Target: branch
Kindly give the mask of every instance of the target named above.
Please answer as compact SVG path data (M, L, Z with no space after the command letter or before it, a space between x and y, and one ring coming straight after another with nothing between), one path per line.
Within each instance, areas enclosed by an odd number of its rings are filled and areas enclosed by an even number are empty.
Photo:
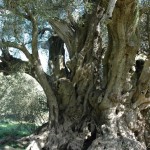
M45 32L45 31L49 31L51 33L54 31L50 28L44 28L40 30L39 29L38 34L40 34L40 39L42 37Z
M29 52L26 48L24 44L18 44L14 42L6 41L2 40L4 41L0 42L1 45L6 45L4 46L16 48L22 51L31 62L32 59L31 54Z
M33 25L32 34L32 52L35 58L38 58L38 28L37 21L34 17L32 20L32 27Z
M68 46L68 50L71 57L73 54L72 50L71 52L72 47L72 45L71 47L73 40L74 42L74 35L75 37L74 32L74 30L69 26L67 22L54 19L51 18L50 17L49 22L53 28L60 37L66 44Z
M112 18L112 14L115 7L116 2L118 1L116 0L109 0L109 3L107 8L106 15L108 19Z
M142 106L142 109L144 109L143 107L145 103L148 104L150 104L150 96L147 96L150 89L149 90L150 86L150 58L148 58L145 63L144 66L144 67L140 76L138 83L137 89L134 95L133 100L136 102L133 104L133 108L136 108ZM146 109L146 106L145 107Z
M38 60L38 23L36 17L34 16L33 15L30 10L26 8L25 10L30 18L30 20L32 24L32 45L31 43L32 47L32 53L36 60L37 58Z
M20 12L16 7L16 11L17 15L18 15L30 21L31 21L31 19L29 15L25 15L27 14Z

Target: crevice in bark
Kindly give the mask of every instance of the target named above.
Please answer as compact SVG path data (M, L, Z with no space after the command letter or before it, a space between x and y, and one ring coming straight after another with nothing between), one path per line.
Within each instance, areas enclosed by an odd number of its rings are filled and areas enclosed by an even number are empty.
M137 81L138 80L142 72L142 70L144 66L145 61L143 59L140 59L136 60L136 65L135 65L137 77Z
M97 134L96 127L93 132L92 132L90 137L87 138L84 142L82 150L86 150L90 147L92 143L96 138L96 132Z

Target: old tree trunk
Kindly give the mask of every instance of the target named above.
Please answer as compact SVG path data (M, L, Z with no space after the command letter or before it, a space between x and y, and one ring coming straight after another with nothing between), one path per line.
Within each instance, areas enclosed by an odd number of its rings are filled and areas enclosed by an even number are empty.
M17 48L24 52L30 62L28 66L35 70L30 73L42 86L47 97L50 115L49 124L49 131L47 140L43 142L41 136L36 140L39 148L65 150L105 150L126 150L124 149L146 150L148 145L148 131L146 131L146 124L143 116L141 112L148 108L150 100L149 94L150 74L150 66L149 55L142 64L142 67L138 65L138 59L136 62L135 58L140 45L138 29L139 14L138 1L136 0L122 0L112 1L110 0L109 4L97 1L93 4L93 8L90 12L83 16L82 20L79 24L71 18L69 23L60 21L55 19L50 19L49 22L57 34L49 38L50 48L49 66L53 69L53 74L50 76L46 75L42 69L37 50L37 40L38 32L36 19L31 12L26 11L29 15L29 19L32 23L32 56L23 44L21 45L10 42L2 42L8 45L7 46ZM107 26L108 34L108 45L107 49L103 48L102 26L105 22ZM69 53L70 60L66 64L65 62L64 49L63 44L65 43ZM5 58L5 62L10 60L8 59L9 55ZM1 68L5 67L1 64Z

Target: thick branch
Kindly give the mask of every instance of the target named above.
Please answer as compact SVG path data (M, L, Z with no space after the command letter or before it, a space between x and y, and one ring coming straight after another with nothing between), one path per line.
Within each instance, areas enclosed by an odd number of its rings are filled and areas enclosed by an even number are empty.
M135 0L131 2L130 3L126 1L118 0L117 3L117 8L116 6L113 14L112 21L108 26L109 35L108 38L109 38L108 55L106 52L105 59L105 65L107 65L107 76L105 85L107 89L105 93L104 99L100 105L100 108L105 108L112 107L111 104L113 105L118 103L118 102L122 101L122 93L127 93L130 89L130 76L129 78L130 70L131 66L134 65L134 62L137 51L139 47L138 34L136 31L137 27L137 23L139 18L138 14L138 9L136 9L138 6L138 2ZM129 85L129 88L125 89L125 83L126 85L128 81ZM126 5L126 7L121 6ZM128 9L126 9L127 6ZM122 9L122 11L119 10Z
M16 48L22 51L31 62L32 58L31 55L27 49L24 44L20 44L13 42L7 41L3 41L2 40L1 45L6 45L4 46Z
M56 126L58 122L58 106L56 97L52 89L52 88L48 82L48 81L44 72L40 63L41 62L39 62L35 64L35 68L36 74L38 78L38 80L44 91L46 95L47 99L47 103L49 107L50 115L49 113L50 117L51 123L50 122L51 127L56 127Z
M37 49L38 41L38 29L37 20L34 18L33 17L32 24L33 27L32 32L32 52L35 58L38 58L38 47Z
M45 32L45 31L49 31L51 33L54 31L50 28L44 28L40 30L39 29L38 33L40 36L41 38Z
M27 8L26 11L29 16L31 20L30 20L32 24L32 50L33 58L34 56L36 60L38 57L38 46L37 48L38 44L38 23L36 18L31 12L31 10L30 12Z
M147 106L149 103L150 105L150 96L147 96L150 89L149 90L150 86L150 59L147 59L144 65L144 67L141 74L139 79L137 88L133 98L134 103L135 102L133 106L135 108L136 108L144 104L145 102ZM143 107L142 109L144 109Z
M71 51L72 48L71 44L72 46L72 41L74 41L74 32L73 30L66 22L54 19L51 19L50 17L49 22L53 28L61 38L65 42L68 47L68 49L70 56L72 56L74 52Z
M149 47L150 49L150 13L149 13L148 12L147 17L146 26L148 34L148 39ZM150 12L150 9L149 11Z
M109 0L107 8L104 16L103 19L107 25L110 21L111 18L112 20L113 13L117 0Z
M118 0L109 0L109 3L107 9L106 14L108 18L112 18L112 14L115 7L115 5L117 1Z

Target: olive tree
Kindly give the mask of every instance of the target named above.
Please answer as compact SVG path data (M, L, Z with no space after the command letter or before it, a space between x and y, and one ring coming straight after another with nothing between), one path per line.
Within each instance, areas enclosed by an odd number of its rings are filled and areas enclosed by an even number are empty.
M1 71L6 75L17 70L15 66L19 63L18 69L23 68L25 72L34 77L41 85L47 97L47 103L49 110L49 133L46 141L44 147L48 149L86 149L90 150L101 149L111 149L115 150L122 149L146 149L145 134L145 126L144 119L141 112L149 107L150 65L149 55L147 55L143 61L137 60L136 57L140 47L139 28L139 23L141 10L140 5L138 0L112 0L78 1L66 0L68 1L40 0L26 0L18 1L6 0L1 9L1 16L3 23L1 44L2 53L0 67ZM39 52L40 39L48 31L50 34L46 42L49 52L49 59L48 63L51 73L46 75L42 67ZM9 49L11 47L15 48L24 53L28 60L26 62L12 56ZM39 149L43 146L40 137L38 140ZM26 32L30 35L26 42ZM69 59L64 56L68 51ZM49 28L46 24L50 24Z
M7 76L0 74L0 88L1 86L0 95L0 120L11 119L11 121L17 121L21 123L25 121L29 123L33 123L37 125L41 125L43 123L47 122L47 111L46 98L44 93L40 85L30 76L26 74L22 73L15 73L15 74Z

